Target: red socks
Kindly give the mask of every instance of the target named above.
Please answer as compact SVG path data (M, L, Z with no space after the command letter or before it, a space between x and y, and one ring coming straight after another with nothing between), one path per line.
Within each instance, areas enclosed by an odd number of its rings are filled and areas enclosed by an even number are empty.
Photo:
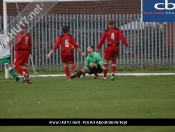
M103 77L106 77L107 76L108 68L108 64L104 64L103 73ZM116 71L116 60L114 61L112 61L112 63L111 67L112 73L115 73Z
M103 77L106 77L107 76L108 68L108 64L104 64L103 73Z
M26 68L22 70L26 73L27 73L28 76L29 74L29 73L27 69ZM31 82L30 77L27 79L27 82Z
M66 67L68 66L64 67L64 70L67 77L68 77L72 76L70 75L68 67Z
M20 67L16 65L14 69L19 73L24 76L27 76L29 74L27 73Z
M77 67L74 65L73 64L71 68L73 71L77 70Z
M28 70L26 68L22 70L24 71L24 72L28 74L29 74Z
M113 73L117 72L116 71L116 61L113 61L111 67L112 74Z

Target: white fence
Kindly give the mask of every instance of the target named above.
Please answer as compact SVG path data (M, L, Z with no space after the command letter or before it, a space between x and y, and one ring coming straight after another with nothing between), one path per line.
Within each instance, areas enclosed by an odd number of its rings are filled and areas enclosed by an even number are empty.
M57 70L61 68L62 64L60 60L60 54L59 49L54 53L50 59L46 58L47 53L51 50L54 43L58 34L61 34L61 27L64 25L68 25L70 29L70 33L75 36L76 39L81 48L86 52L87 45L94 45L96 50L99 40L103 30L107 28L107 21L110 17L115 20L115 26L122 30L131 48L130 53L126 50L125 46L120 43L120 47L119 54L117 62L119 68L156 68L166 67L167 68L174 68L175 60L175 23L140 23L140 14L121 14L87 15L81 14L83 15L48 15L43 18L38 22L37 22L33 28L29 31L33 39L33 49L32 53L34 64L37 70L44 69ZM85 64L85 58L80 55L76 50L74 53L75 57L75 61L77 66L81 66ZM0 29L2 30L3 24L2 18L0 15ZM14 16L8 16L8 23L14 19ZM12 48L11 62L12 64L14 54L13 50ZM17 23L11 23L8 32L13 26ZM0 63L0 70L4 70L4 66ZM29 25L33 25L36 21L32 21ZM103 52L105 44L102 48Z

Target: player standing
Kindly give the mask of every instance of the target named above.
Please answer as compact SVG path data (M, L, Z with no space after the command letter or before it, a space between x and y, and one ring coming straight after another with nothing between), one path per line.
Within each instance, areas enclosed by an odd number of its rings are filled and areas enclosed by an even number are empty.
M74 40L74 36L72 36L72 35L68 33L68 26L62 26L62 30L63 34L61 34L61 35L57 37L56 43L54 44L53 48L49 53L47 56L47 58L50 58L51 54L61 45L61 58L64 65L64 69L66 76L68 79L69 81L71 78L71 74L70 74L68 66L70 66L72 70L76 71L77 69L77 68L74 64L74 56L73 52L74 48L78 50L83 56L87 56L86 55L79 47L76 43L75 38Z
M114 80L115 79L116 65L116 60L118 56L119 50L119 39L121 40L124 45L125 45L128 50L129 50L129 45L128 45L124 36L122 32L119 28L116 28L112 25L114 25L114 21L111 19L109 19L108 22L108 29L104 30L102 36L98 44L98 52L101 52L101 47L103 44L106 38L107 38L107 47L105 48L104 55L104 63L103 74L103 78L101 79L105 80L107 79L106 76L107 76L108 68L108 64L111 59L112 61L112 67L111 65L112 73L111 80Z
M17 81L19 81L19 77L18 76L14 70L11 66L9 62L10 62L10 54L11 56L10 52L10 48L8 43L11 41L9 39L6 35L0 34L0 59L2 62L4 64L11 74L16 80Z
M98 74L96 73L102 73L103 69L103 61L101 57L98 53L93 51L94 50L94 46L90 46L92 45L88 46L87 50L88 54L87 59L86 57L86 62L85 66L82 70L77 72L77 73L70 77L72 78L79 77L83 74L89 73L87 74L92 74L96 75L94 77L95 79L98 78Z
M28 83L32 83L29 77L29 73L27 69L28 62L30 54L31 54L32 44L32 40L30 34L26 31L26 27L27 25L23 23L24 24L20 24L21 30L18 32L17 37L18 40L16 44L14 49L16 53L15 58L14 56L14 61L13 66L15 70L19 73L24 76L24 78L23 83L30 84Z

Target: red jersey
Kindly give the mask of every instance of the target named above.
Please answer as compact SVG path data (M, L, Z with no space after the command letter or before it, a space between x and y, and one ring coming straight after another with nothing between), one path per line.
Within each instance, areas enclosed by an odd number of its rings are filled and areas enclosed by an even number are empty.
M18 41L15 46L15 51L26 50L30 51L28 52L31 53L32 46L32 42L30 34L27 32L25 31L27 30L21 30L17 35Z
M105 40L106 37L107 39L107 45L110 46L108 45L113 46L118 46L119 44L119 39L121 40L123 44L127 47L128 45L124 36L121 30L112 26L113 27L110 27L104 31L103 32L102 36L98 45L98 49L100 49L103 44Z
M80 46L77 45L74 37L68 33L63 33L62 35L58 36L55 44L54 45L53 50L56 50L59 46L61 43L61 51L64 52L71 52L74 48L78 48Z

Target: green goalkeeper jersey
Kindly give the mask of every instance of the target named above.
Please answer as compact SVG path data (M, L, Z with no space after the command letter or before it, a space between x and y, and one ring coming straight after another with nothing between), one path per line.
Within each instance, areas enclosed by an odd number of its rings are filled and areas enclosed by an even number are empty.
M97 52L93 52L92 56L88 55L86 59L86 63L85 67L87 67L91 64L89 63L95 63L100 65L102 69L103 67L103 61L101 57Z

